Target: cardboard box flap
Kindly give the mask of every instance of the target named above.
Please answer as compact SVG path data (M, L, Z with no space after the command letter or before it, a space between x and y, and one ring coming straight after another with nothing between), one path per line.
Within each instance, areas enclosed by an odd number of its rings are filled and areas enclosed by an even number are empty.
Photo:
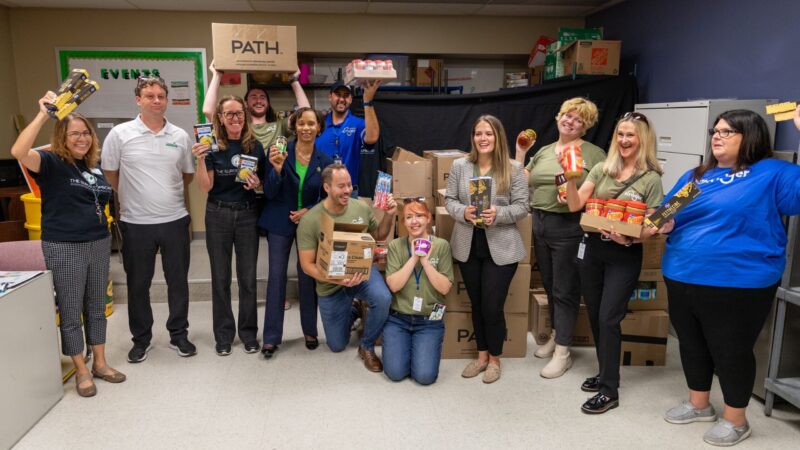
M403 162L417 162L421 161L424 162L428 162L425 158L405 149L401 147L396 147L394 152L391 158L392 161Z
M320 241L322 237L328 230L332 231L354 233L366 233L369 224L358 224L336 223L334 219L329 215L325 213L320 214L320 233L321 231Z

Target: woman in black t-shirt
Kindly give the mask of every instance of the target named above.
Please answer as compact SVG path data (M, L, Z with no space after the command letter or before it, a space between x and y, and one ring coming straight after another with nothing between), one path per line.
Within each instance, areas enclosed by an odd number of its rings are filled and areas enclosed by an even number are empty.
M229 355L237 329L231 306L231 267L232 253L235 248L239 303L238 334L246 353L256 353L260 349L257 337L256 275L259 239L256 224L257 218L254 189L260 185L266 160L262 144L255 138L250 127L250 117L244 102L241 98L231 95L220 98L214 116L207 118L212 121L219 151L211 151L211 145L198 143L193 146L192 151L199 161L195 178L201 191L208 192L205 220L206 230L206 244L210 260L212 280L212 314L216 353L221 356ZM239 164L249 160L257 165L255 171L245 169Z
M98 166L99 146L95 132L85 118L77 114L71 114L56 123L51 141L51 151L31 149L43 125L49 120L46 105L54 102L57 96L49 90L39 102L40 111L28 127L24 129L10 151L31 173L41 188L42 198L42 247L47 268L52 271L54 286L61 319L62 353L71 357L76 369L76 385L78 394L87 397L95 395L97 390L91 378L98 377L115 384L126 380L126 376L107 365L104 348L106 334L105 295L109 273L110 235L104 210L112 191ZM84 335L81 325L82 314L84 319L87 344L93 347L94 361L91 371L87 368L82 354L84 347Z

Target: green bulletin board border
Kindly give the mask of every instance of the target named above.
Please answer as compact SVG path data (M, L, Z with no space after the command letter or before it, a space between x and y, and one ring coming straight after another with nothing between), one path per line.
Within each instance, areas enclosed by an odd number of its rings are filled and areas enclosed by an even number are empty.
M109 50L71 49L57 49L60 74L59 84L69 75L69 59L74 58L97 59L117 59L121 58L135 60L186 60L194 62L195 72L197 115L197 123L205 123L205 116L202 111L205 91L204 74L205 66L204 61L205 57L204 50L130 50Z

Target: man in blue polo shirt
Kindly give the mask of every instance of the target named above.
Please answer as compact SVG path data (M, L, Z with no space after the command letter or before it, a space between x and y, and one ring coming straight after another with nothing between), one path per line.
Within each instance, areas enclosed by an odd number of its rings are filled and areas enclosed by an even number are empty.
M378 140L380 131L377 117L371 101L380 85L380 80L371 80L364 85L363 101L364 113L364 119L354 116L349 109L352 102L353 94L352 89L339 80L331 88L329 95L331 110L327 116L324 132L316 141L317 147L336 160L339 159L347 168L353 180L359 180L360 158L362 146L371 149ZM353 186L354 196L358 191L358 186Z

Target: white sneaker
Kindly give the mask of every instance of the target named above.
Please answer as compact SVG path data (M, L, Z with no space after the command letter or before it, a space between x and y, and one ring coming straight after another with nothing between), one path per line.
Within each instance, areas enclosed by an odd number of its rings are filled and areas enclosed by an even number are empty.
M563 346L556 344L552 359L548 363L540 372L541 377L550 379L562 376L572 365L572 359L569 351L569 347Z
M552 330L551 335L547 342L539 346L538 349L534 352L534 356L538 358L550 358L553 354L556 346L555 339L555 330Z

